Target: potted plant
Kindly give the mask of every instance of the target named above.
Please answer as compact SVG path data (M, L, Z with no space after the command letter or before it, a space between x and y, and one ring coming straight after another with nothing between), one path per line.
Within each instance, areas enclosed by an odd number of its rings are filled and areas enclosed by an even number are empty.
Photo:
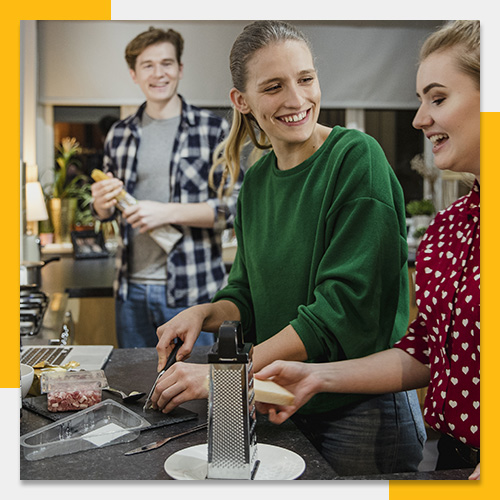
M411 200L406 206L406 211L411 217L409 224L409 231L408 231L410 238L414 238L418 241L422 237L430 223L432 217L435 213L435 208L433 202L427 199L420 200Z
M414 216L423 215L430 216L434 215L435 211L434 205L432 201L427 199L420 200L415 200L411 201L406 205L406 209L409 215Z
M90 229L94 227L95 221L94 217L90 208L91 200L92 202L91 185L88 183L84 183L81 187L77 197L77 205L75 213L75 230L86 230Z
M62 139L61 144L57 146L56 163L54 174L54 181L50 195L49 204L51 221L54 228L54 239L55 243L67 243L71 242L71 231L75 222L75 216L77 211L79 199L85 191L88 184L87 177L80 173L80 162L77 157L81 152L81 147L75 138L66 137Z
M42 221L40 221L38 226L39 230L39 234L40 242L41 246L45 246L45 245L53 243L54 231L53 226L51 222L49 216L49 219ZM48 205L48 201L45 199L46 205ZM48 212L50 207L47 207Z

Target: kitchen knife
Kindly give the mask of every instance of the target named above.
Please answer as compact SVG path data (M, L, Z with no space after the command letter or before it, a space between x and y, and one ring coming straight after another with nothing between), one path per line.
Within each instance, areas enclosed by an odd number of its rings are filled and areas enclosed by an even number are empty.
M176 360L176 356L179 349L182 346L183 342L178 338L176 343L167 360L165 367L159 372L155 381L149 393L145 403L143 407L143 411L145 411L151 403L151 398L153 394L157 384L162 375L174 364Z
M165 438L155 442L150 443L141 447L131 450L125 453L126 456L149 451L160 447L172 440L191 433L207 428L207 423L199 425L179 434Z

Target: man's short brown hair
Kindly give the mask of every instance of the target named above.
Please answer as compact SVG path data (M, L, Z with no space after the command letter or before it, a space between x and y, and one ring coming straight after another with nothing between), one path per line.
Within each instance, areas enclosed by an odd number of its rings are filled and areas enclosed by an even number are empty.
M150 27L148 30L136 36L127 46L125 50L125 58L130 69L135 70L136 58L148 47L160 43L166 42L170 43L174 46L176 54L177 61L180 65L184 45L184 41L182 35L171 28L167 31L158 28Z

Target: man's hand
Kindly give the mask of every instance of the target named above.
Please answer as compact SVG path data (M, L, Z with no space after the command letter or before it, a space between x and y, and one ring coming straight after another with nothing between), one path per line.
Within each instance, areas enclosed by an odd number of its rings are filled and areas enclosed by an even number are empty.
M146 200L141 200L136 204L128 207L124 210L123 215L128 223L134 228L138 228L140 233L144 233L159 226L170 223L171 221L170 213L172 204Z
M101 218L105 219L110 217L114 212L116 203L116 198L120 193L123 188L123 181L113 177L111 173L107 173L109 178L110 179L96 182L91 185L91 192L94 200L93 205L94 209Z

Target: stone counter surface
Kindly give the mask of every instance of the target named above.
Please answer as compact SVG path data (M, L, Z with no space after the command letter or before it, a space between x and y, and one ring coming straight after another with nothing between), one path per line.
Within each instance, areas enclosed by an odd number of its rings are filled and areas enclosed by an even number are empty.
M172 441L157 450L126 457L124 452L168 436L178 434L207 420L207 404L204 399L183 404L183 408L193 411L198 415L197 419L143 431L137 439L131 442L37 461L26 461L21 449L20 468L20 480L166 480L171 479L164 470L164 462L172 454L182 449L199 444L206 443L206 431L200 431ZM339 477L317 451L290 420L278 426L268 422L265 416L258 414L257 436L258 442L282 447L293 451L301 456L306 461L306 469L299 480L330 480L334 479L351 481L366 480L466 480L473 469L433 472L403 473L378 475ZM139 349L115 349L105 368L106 375L110 386L128 392L135 390L148 392L156 377L156 351L153 347ZM21 424L21 435L51 423L48 419L23 408ZM189 362L205 362L208 348L197 348Z
M207 420L207 402L199 400L187 403L181 406L198 414L198 419L143 431L137 439L131 442L92 450L35 461L27 461L21 449L20 470L20 480L165 480L170 478L164 470L164 462L172 454L182 449L207 442L207 433L203 430L172 441L157 450L125 457L124 452L171 435L178 434ZM135 390L148 392L156 377L156 350L152 348L142 349L115 349L105 368L109 386L129 392ZM333 479L336 475L329 465L309 442L297 429L291 421L279 426L269 423L265 417L258 415L257 438L259 443L273 444L293 451L301 456L306 461L306 469L300 479L305 480ZM48 419L23 408L21 424L21 435L51 423ZM191 361L204 362L207 348L197 350Z

